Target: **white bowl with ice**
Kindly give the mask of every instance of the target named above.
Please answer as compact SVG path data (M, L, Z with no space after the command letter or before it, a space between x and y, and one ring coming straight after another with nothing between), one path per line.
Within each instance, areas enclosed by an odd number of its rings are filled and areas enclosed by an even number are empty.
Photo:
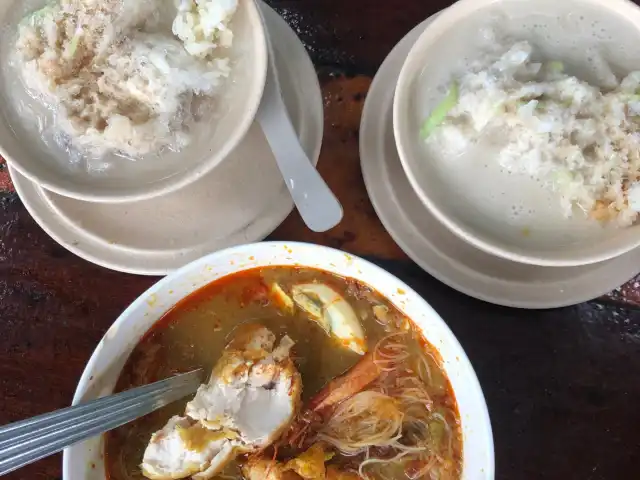
M640 8L624 0L572 0L558 3L551 0L462 0L438 15L412 48L397 83L394 104L394 135L404 170L421 200L446 227L469 243L489 253L517 262L546 266L575 266L607 260L640 246L640 55L635 46L640 39Z
M0 18L3 24L0 55L3 65L0 77L0 153L19 172L48 190L84 201L121 202L152 198L188 185L218 165L239 144L254 120L264 89L267 60L265 32L254 0L161 0L153 3L140 0L54 0L45 4L11 0L0 5Z

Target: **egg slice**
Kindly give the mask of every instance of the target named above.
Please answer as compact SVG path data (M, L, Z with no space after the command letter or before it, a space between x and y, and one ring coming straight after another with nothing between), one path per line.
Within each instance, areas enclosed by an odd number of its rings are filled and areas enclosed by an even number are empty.
M303 310L307 312L312 320L322 327L325 331L345 347L361 355L365 354L367 350L364 331L356 314L348 302L330 286L317 283L309 283L307 284L299 284L292 287L292 294L294 302Z
M186 406L186 417L173 417L163 429L154 434L144 454L142 469L145 476L154 480L177 479L192 475L194 479L206 480L221 472L227 464L239 454L259 451L268 446L289 427L299 407L302 384L299 373L290 357L290 351L294 342L286 335L275 348L275 335L265 327L258 325L249 325L239 328L214 368L209 382L200 386L194 398Z

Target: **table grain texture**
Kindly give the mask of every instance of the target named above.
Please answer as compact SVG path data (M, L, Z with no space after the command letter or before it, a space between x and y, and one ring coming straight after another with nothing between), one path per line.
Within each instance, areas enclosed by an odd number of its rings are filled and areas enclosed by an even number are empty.
M374 261L408 283L425 297L444 318L466 350L477 372L487 400L493 425L496 454L496 479L639 479L640 437L640 293L638 278L600 299L569 308L546 311L524 311L490 305L465 296L436 281L407 258L382 227L367 196L359 165L358 140L360 115L371 79L388 52L412 27L451 2L439 0L273 0L271 4L299 34L314 61L321 80L325 110L325 140L318 168L346 208L343 223L326 234L308 232L295 212L268 238L312 242L339 248ZM158 279L112 272L78 258L55 243L32 220L15 193L4 164L0 168L0 425L69 405L85 363L105 331L129 303ZM6 476L11 479L61 479L61 458L57 455Z

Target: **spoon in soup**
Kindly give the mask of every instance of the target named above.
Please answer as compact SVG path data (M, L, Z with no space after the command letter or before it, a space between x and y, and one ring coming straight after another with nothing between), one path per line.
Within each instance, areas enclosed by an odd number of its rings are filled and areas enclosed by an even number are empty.
M282 96L273 47L267 25L263 18L268 54L268 66L266 82L262 100L256 117L265 135L292 198L305 224L314 232L324 232L336 226L342 220L343 212L341 204L312 164L302 147L288 114ZM256 0L259 13L264 6L262 0Z
M193 393L197 390L201 383L203 371L199 369L157 382L39 416L0 427L0 476L56 453L73 444L108 431L134 420Z

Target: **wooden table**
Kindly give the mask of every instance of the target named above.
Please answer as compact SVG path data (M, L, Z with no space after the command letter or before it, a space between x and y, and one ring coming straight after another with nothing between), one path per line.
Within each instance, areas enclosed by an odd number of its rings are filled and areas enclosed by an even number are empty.
M325 141L319 168L346 208L343 224L324 235L308 232L294 212L270 238L307 241L336 247L371 259L409 283L429 301L451 326L473 363L485 393L493 423L498 479L616 479L637 478L640 453L640 289L636 280L600 300L554 311L523 311L493 306L467 297L444 286L414 265L384 231L368 199L360 172L357 143L361 110L373 74L396 42L417 23L450 3L442 0L279 0L270 2L298 32L315 62L322 81L326 112ZM94 347L115 318L156 279L116 273L85 262L56 244L31 219L13 190L5 167L0 174L0 425L68 405L78 379ZM60 458L55 456L6 477L14 479L61 478Z

